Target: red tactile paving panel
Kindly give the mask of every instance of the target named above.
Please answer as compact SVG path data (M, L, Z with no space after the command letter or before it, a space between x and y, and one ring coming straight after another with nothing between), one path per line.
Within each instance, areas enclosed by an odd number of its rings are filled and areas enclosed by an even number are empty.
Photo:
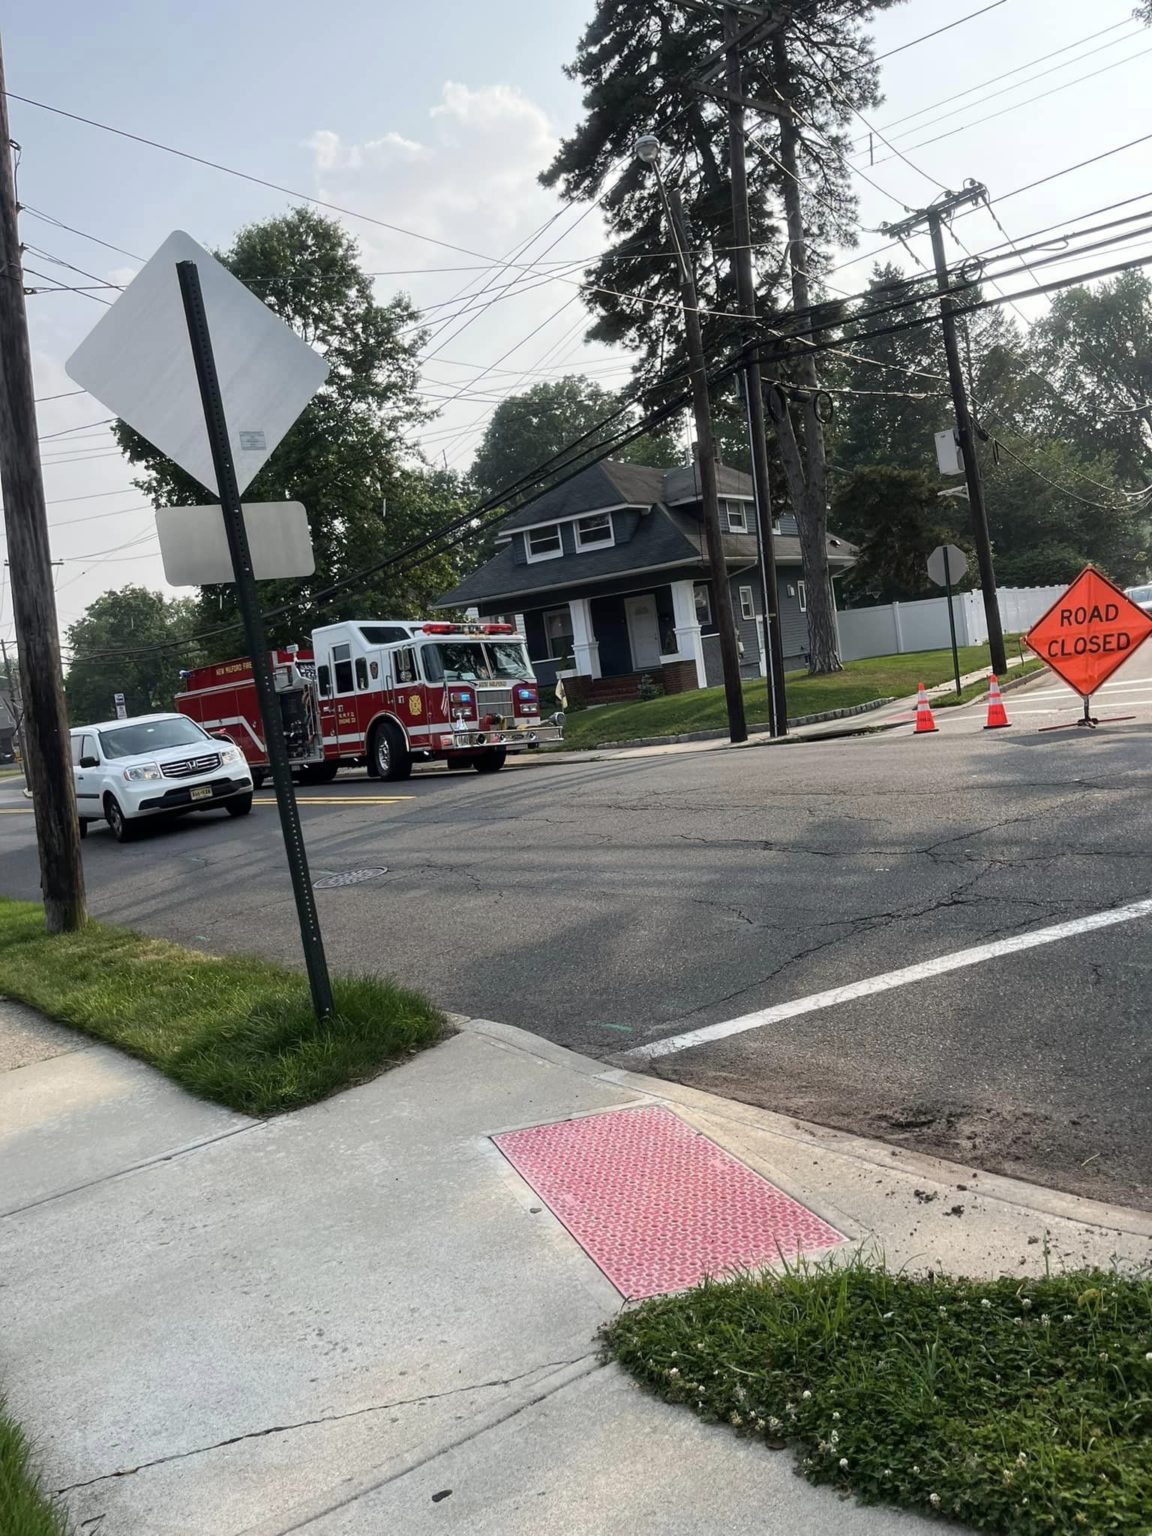
M643 1106L505 1133L491 1138L627 1300L675 1291L737 1268L758 1268L801 1253L825 1249L844 1241L841 1234L661 1106Z

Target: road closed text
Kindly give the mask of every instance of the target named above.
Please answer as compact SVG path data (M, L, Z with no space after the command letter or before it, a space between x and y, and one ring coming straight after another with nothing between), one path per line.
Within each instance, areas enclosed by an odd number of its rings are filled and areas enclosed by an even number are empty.
M1047 641L1043 648L1043 654L1050 658L1121 653L1132 649L1132 636L1126 628L1119 627L1101 630L1098 626L1119 625L1121 606L1113 601L1100 605L1059 608L1059 626L1061 631Z

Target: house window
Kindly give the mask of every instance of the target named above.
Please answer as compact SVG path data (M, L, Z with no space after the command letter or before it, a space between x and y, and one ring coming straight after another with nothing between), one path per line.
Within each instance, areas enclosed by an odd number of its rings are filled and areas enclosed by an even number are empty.
M799 610L803 613L807 611L807 603L806 582L803 580L799 580L796 585Z
M699 583L694 586L695 607L697 622L703 626L711 625L712 620L709 589L706 583Z
M565 660L572 657L574 648L573 639L573 628L570 609L566 607L559 609L546 611L543 616L548 659Z
M557 524L528 530L526 536L527 559L530 561L550 559L560 556L563 552L560 529Z
M745 505L739 502L729 501L727 505L727 515L729 531L736 533L748 533L747 509Z
M749 586L740 586L739 593L741 615L744 620L753 620L755 616L753 589Z
M575 523L577 548L582 548L614 544L614 538L610 513L601 513L578 519Z

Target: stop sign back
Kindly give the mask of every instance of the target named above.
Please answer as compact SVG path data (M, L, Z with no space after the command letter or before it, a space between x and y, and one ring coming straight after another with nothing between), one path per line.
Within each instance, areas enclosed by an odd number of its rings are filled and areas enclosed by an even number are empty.
M1025 636L1025 643L1080 695L1087 698L1152 634L1152 618L1093 567L1086 568Z

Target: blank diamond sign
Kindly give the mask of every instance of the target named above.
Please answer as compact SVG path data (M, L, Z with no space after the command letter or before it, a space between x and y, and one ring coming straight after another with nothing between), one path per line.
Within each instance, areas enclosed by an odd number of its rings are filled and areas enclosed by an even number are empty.
M240 492L252 481L327 376L328 364L231 273L185 232L172 233L67 361L66 370L70 377L214 494L219 495L176 268L177 262L193 260L198 268Z

